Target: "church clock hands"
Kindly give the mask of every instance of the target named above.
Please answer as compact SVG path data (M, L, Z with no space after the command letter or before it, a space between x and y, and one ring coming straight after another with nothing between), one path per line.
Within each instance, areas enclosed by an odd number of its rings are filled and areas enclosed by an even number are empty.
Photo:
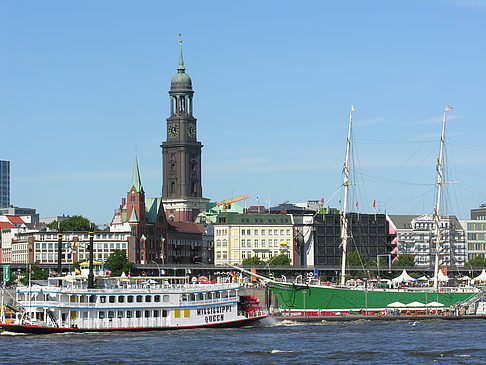
M189 123L187 127L187 133L188 137L193 138L196 136L196 127L194 123Z
M179 128L177 124L173 123L172 123L168 125L168 134L170 138L175 138L178 134L179 132Z

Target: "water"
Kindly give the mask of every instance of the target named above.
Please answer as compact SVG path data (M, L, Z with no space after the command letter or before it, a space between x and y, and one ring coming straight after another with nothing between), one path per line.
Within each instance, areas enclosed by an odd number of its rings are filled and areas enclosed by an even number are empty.
M285 364L331 363L350 364L408 364L412 363L477 364L486 362L486 320L451 321L437 320L413 322L402 321L382 322L360 320L356 322L305 324L288 321L276 322L272 319L266 319L263 326L231 329L204 329L157 332L126 332L97 334L13 335L6 333L0 334L0 364L154 364L158 363L201 364Z

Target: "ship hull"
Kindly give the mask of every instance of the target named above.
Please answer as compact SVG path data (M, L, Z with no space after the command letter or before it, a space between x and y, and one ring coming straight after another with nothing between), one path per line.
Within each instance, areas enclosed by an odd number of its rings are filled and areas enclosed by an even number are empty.
M75 328L53 327L49 326L27 325L5 324L0 324L0 327L5 331L16 333L35 334L75 333L96 332L110 332L129 331L133 332L152 331L162 331L182 329L209 328L226 328L247 326L252 325L267 317L266 315L256 317L246 318L228 322L201 325L185 326L150 327L118 328L100 328L96 329L92 328Z
M384 289L366 289L342 288L327 286L301 285L286 283L269 283L268 287L275 294L281 313L286 315L327 316L358 313L378 314L390 309L411 310L426 310L430 311L446 309L468 299L476 293L474 291L452 292L435 292L428 290ZM406 305L415 302L422 304L410 307ZM399 307L392 305L398 302L404 305Z

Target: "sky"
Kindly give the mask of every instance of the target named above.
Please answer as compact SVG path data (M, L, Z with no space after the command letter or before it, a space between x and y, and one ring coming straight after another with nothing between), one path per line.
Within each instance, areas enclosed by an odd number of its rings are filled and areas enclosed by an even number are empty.
M0 0L0 159L11 161L11 205L35 208L42 218L58 215L81 215L99 224L109 223L129 187L136 152L144 191L149 198L162 195L162 160L160 144L166 139L170 81L177 69L179 54L179 36L182 32L184 61L194 87L194 115L197 119L197 139L203 143L202 164L203 196L215 201L250 193L246 206L324 199L324 205L340 208L343 200L342 175L351 105L354 105L352 137L350 209L368 213L376 211L391 214L431 214L435 203L436 164L445 104L455 109L446 113L446 182L441 212L468 219L470 210L486 202L486 0L397 1L264 1L44 1Z

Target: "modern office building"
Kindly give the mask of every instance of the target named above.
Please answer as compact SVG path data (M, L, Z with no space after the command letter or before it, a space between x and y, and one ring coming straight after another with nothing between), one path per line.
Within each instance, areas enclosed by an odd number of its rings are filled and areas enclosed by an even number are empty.
M7 208L10 204L10 161L4 161L0 160L0 208Z

